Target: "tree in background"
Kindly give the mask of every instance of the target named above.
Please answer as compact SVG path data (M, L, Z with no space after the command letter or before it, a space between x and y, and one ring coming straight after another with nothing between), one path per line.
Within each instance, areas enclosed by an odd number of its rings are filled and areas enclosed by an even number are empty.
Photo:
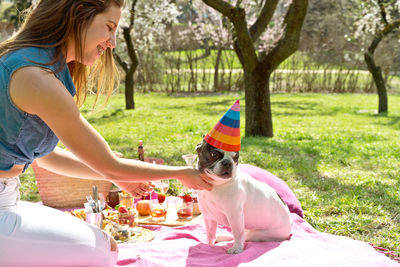
M125 91L126 109L135 109L134 94L134 75L140 63L144 69L144 62L156 54L154 52L160 44L160 40L164 39L166 32L167 25L175 22L180 13L179 12L176 5L166 0L140 1L136 0L131 0L126 2L126 8L123 12L120 24L119 40L123 40L114 51L116 60L125 72ZM147 75L153 75L151 69Z
M391 34L394 35L398 38L400 22L400 1L396 0L374 0L366 1L356 0L362 12L362 16L357 23L356 37L359 37L363 43L367 43L368 46L364 53L364 58L369 71L371 74L375 83L379 100L378 113L388 113L388 104L386 84L384 77L382 73L382 68L378 66L374 58L374 54L378 46L384 38Z
M193 1L193 6L195 10L197 15L194 20L195 26L193 30L198 40L205 40L211 43L208 45L217 50L216 58L214 65L214 81L213 83L214 91L217 91L220 85L219 74L219 68L221 63L222 53L224 49L228 49L232 48L232 37L231 33L229 29L229 25L226 17L222 16L219 12L205 5L199 0Z
M21 12L31 7L33 1L31 0L14 0L13 2L12 0L12 5L5 10L4 11L4 18L14 25L15 29L18 29L21 24L22 24L24 17Z
M296 51L299 45L300 35L301 30L307 10L308 0L293 0L289 2L284 1L286 6L280 5L276 13L279 0L251 1L243 1L237 0L234 6L231 1L215 0L203 0L204 3L213 8L229 19L233 26L234 34L234 49L241 63L244 73L245 101L246 108L245 111L246 120L245 131L246 135L256 135L269 137L273 137L273 129L269 85L269 81L272 73L282 62ZM273 21L273 14L278 13L276 17ZM274 24L269 28L269 23ZM266 31L268 27L270 31Z
M346 0L309 0L309 6L302 30L300 46L299 50L306 53L320 64L344 65L351 68L357 68L364 65L363 57L360 54L359 43L353 42L349 42L349 38L351 30L356 20L355 12L359 12L354 2Z
M134 43L131 35L134 26L135 16L135 11L137 0L133 0L125 5L128 9L129 7L128 12L124 12L120 24L120 31L122 31L122 36L124 41L125 50L128 55L128 59L124 61L125 56L120 56L121 52L117 52L118 50L114 48L114 55L116 60L125 72L125 101L126 109L135 109L134 94L134 74L136 70L139 63Z

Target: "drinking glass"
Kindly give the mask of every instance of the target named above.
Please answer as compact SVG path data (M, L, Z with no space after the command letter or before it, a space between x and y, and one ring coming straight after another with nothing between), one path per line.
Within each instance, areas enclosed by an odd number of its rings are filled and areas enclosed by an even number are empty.
M153 221L157 222L161 222L165 220L167 213L167 203L165 200L163 203L159 203L158 200L159 199L153 199L151 200L150 201L150 211L152 218Z
M133 208L134 204L134 200L132 196L126 192L123 191L119 193L119 203L121 206L125 206L127 208Z
M197 155L193 154L185 154L183 155L182 156L182 157L185 161L187 166L195 167L194 166L194 164L197 158Z
M156 191L158 190L162 193L166 194L167 190L168 192L169 186L169 180L161 180L157 181L152 181L152 182L155 186Z
M177 203L177 214L179 219L190 220L192 219L193 215L193 200L189 202L182 201Z
M131 236L129 225L124 225L114 224L111 230L112 230L111 235L117 242L124 242L129 240Z
M130 227L135 227L136 223L135 222L136 212L132 209L131 209L127 211L129 212L123 213L118 212L118 224L123 225L127 225Z
M197 158L197 155L195 154L185 154L181 156L185 161L187 166L191 166L192 168L196 167L194 166ZM194 190L186 188L184 185L183 188L184 193L189 192L193 193L194 191Z
M100 228L102 227L102 213L100 212L96 212L98 213L86 213L86 222L90 224L94 225Z

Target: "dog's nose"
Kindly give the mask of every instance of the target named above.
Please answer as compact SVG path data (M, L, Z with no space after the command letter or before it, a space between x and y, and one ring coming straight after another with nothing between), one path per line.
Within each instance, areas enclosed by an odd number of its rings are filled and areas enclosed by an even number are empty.
M221 165L226 168L231 168L232 166L232 162L229 160L226 159L221 161Z

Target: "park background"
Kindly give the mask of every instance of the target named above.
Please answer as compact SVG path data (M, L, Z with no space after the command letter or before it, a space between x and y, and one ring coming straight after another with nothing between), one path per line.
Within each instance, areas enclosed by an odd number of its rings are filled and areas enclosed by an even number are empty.
M105 106L102 97L94 109L95 97L90 95L81 109L83 114L104 137L113 149L122 153L126 157L137 158L137 140L143 140L147 156L163 158L169 165L184 165L182 154L195 153L194 148L237 98L241 100L242 145L240 162L256 165L269 171L286 181L301 202L307 221L319 231L347 236L387 248L398 254L400 250L400 204L399 169L400 149L398 143L400 125L399 80L400 62L399 35L400 1L322 0L310 0L296 49L273 69L268 80L268 87L273 125L269 134L254 135L246 131L246 89L244 69L235 51L236 31L229 19L200 1L134 0L127 2L118 36L118 46L114 54L120 70L120 85ZM276 1L275 11L264 32L252 45L258 58L271 51L285 32L283 19L292 1ZM31 5L31 1L21 0L9 1L1 0L0 5L0 40L8 39L23 23L23 10ZM23 200L40 201L33 172L31 168L21 177ZM238 4L246 11L246 19L249 25L257 21L266 1L226 1L233 5ZM384 94L378 93L376 83L365 60L368 53L372 56L383 80ZM386 96L386 111L381 105Z

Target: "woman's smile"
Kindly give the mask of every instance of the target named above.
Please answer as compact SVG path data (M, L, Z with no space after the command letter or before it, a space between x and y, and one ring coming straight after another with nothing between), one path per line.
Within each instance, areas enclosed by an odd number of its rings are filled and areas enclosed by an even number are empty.
M85 65L90 65L94 64L97 59L104 54L104 53L108 48L113 49L116 45L116 32L117 28L121 15L121 8L115 5L111 5L106 11L97 15L86 29L86 33L83 42L84 51L83 52L83 59L77 58L75 49L74 40L67 44L67 62L78 61Z

